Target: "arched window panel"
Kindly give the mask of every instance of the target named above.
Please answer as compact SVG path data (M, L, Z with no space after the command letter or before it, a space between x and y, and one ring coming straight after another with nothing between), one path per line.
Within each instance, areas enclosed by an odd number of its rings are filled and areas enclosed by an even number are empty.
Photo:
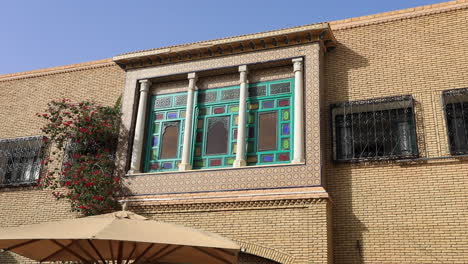
M179 140L180 126L180 122L167 122L163 123L163 129L162 133L161 140L160 159L173 159L178 157Z
M265 112L263 113L259 113L258 122L258 151L271 151L277 149L278 135L278 121L277 112Z
M211 117L207 118L206 144L205 151L206 155L224 155L228 154L229 142L230 116L222 116L218 117Z

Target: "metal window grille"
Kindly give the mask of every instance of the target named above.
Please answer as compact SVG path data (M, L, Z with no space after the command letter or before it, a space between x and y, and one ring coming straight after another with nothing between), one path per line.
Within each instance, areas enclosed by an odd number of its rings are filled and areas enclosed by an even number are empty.
M43 136L34 136L32 137L26 137L0 140L0 186L11 186L36 183L39 178L41 167L41 162L45 151L45 147L43 139Z
M468 88L464 88L462 89L457 89L445 91L443 93L443 100L445 112L447 129L449 143L450 153L453 155L459 155L468 154Z
M334 152L334 159L338 161L355 161L408 158L415 157L418 155L414 114L414 105L412 96L407 95L403 96L391 97L339 103L331 106L333 124Z

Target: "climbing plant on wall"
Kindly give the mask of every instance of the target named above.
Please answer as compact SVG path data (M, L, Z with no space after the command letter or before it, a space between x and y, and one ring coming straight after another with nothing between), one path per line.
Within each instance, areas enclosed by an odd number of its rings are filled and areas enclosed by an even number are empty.
M115 198L120 189L120 178L114 175L115 163L115 154L118 136L120 116L119 101L114 107L104 106L88 101L74 103L67 99L57 101L50 101L46 112L35 114L46 122L41 131L46 135L46 140L52 149L49 156L44 159L42 163L47 170L39 180L40 186L53 190L53 195L58 199L67 199L71 204L72 210L80 212L85 215L93 215L102 213L109 210L117 209L118 203Z

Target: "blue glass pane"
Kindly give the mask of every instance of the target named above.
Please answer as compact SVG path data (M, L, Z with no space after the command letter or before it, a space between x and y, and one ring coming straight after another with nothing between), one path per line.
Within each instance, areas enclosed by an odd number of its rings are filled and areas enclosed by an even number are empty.
M290 128L289 124L284 124L282 128L282 134L285 135L289 135L290 133Z
M265 162L273 162L274 160L274 156L273 154L270 154L266 155L262 155L262 161Z
M273 108L274 106L274 101L264 101L262 104L262 108Z
M170 119L177 118L177 112L172 112L168 113L168 118Z
M166 162L162 164L162 168L165 169L172 169L173 167L173 166L172 162Z
M159 140L159 136L153 136L153 146L156 146L158 144Z

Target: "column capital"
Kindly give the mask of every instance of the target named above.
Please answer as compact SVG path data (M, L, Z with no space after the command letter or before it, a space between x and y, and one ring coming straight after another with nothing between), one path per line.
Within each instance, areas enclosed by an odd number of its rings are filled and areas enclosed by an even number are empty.
M190 81L190 79L194 79L197 80L198 78L198 76L196 72L190 72L192 73L188 73L187 77Z
M244 72L248 73L248 69L247 65L241 65L241 67L240 65L238 69L239 71L240 72Z
M298 71L302 71L303 59L301 56L300 58L296 58L292 59L293 64L294 72Z
M148 92L149 90L150 85L151 87L151 81L148 79L142 79L144 80L139 80L140 86L140 92Z

